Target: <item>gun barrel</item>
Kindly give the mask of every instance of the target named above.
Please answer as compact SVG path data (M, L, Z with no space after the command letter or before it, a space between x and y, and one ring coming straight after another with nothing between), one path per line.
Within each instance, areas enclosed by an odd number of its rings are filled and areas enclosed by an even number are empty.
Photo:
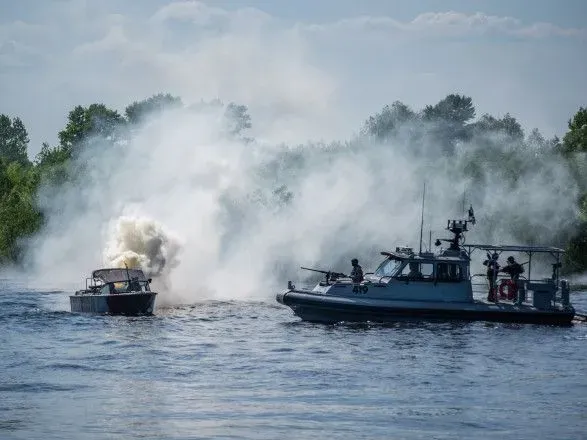
M320 273L327 274L331 272L317 269L309 268L301 266L301 269L312 271Z
M349 277L349 276L343 273L334 272L332 271L328 271L317 269L309 268L301 266L301 269L312 271L329 275L332 277L339 278L344 278Z

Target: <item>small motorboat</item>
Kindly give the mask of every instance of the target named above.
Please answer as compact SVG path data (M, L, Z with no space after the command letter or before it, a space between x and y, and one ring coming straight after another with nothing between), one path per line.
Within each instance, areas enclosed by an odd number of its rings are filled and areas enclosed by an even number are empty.
M356 283L348 276L341 273L311 269L325 274L325 279L313 287L298 288L289 280L287 289L277 294L276 301L291 308L295 315L306 321L330 323L343 322L390 322L406 319L485 321L559 325L571 325L576 312L570 302L569 282L559 279L560 260L564 250L554 247L464 244L464 234L468 229L469 223L475 224L474 213L471 207L468 220L449 220L446 229L453 233L453 238L436 240L436 246L440 246L442 241L450 243L449 247L436 253L429 251L415 253L410 247L396 247L395 251L382 251L384 258L374 272L365 274L363 281ZM488 281L480 286L484 288L477 292L472 281L475 276L470 273L471 254L479 250L499 254L509 252L528 255L527 278L497 280L488 298ZM532 259L537 253L554 257L552 277L534 280L530 279Z
M94 270L91 277L86 279L86 289L76 291L74 295L70 295L71 312L79 312L124 315L149 315L153 313L157 293L150 290L151 279L147 279L145 275L141 269L134 269L107 268Z

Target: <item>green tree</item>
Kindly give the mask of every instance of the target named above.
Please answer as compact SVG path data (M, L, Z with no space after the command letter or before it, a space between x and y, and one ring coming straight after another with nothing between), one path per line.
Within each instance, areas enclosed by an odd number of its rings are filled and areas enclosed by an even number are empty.
M407 123L415 121L419 118L411 108L399 101L395 101L391 106L387 105L378 113L370 117L365 121L362 132L379 140L383 140L389 137L397 134L399 129Z
M156 112L160 112L166 109L173 108L177 108L183 105L181 98L173 96L170 94L165 94L159 93L141 101L136 101L125 108L125 115L128 122L135 124L142 122L148 115Z
M39 181L39 175L36 168L16 162L8 163L4 158L0 158L0 262L18 262L22 255L22 242L24 238L33 234L40 228L43 220L42 215L36 207L35 199Z
M569 129L563 138L562 146L563 152L567 153L578 152L583 152L587 151L587 108L581 107L568 123L568 129Z
M587 267L587 222L585 222L580 225L578 230L574 237L570 240L565 249L564 262L564 273L572 273L583 272Z
M248 112L248 107L245 105L238 105L232 102L226 106L224 115L226 119L227 125L227 130L231 135L236 136L241 136L244 130L250 129L252 127L251 118Z
M558 145L556 150L560 152L566 160L569 169L577 182L582 193L583 198L587 192L587 164L585 152L587 152L587 108L581 107L575 114L572 119L568 121L568 130L564 136L562 142Z
M531 133L527 137L525 143L534 153L538 155L551 154L556 154L560 151L561 147L560 143L560 139L556 136L550 139L546 139L538 129L534 128Z
M533 148L538 150L543 148L547 145L547 141L537 128L534 128L528 136L526 140L526 143Z
M445 154L453 154L456 142L469 140L470 134L466 123L475 117L475 108L472 102L472 98L462 95L454 94L450 94L433 106L427 105L422 112L422 116L423 120L431 124L430 133L436 142L440 144L442 149Z
M441 121L452 122L458 126L462 126L475 117L475 108L472 102L472 98L462 95L454 94L450 94L433 106L427 105L423 111L423 119L429 121Z
M60 146L70 153L72 153L92 136L97 136L104 140L115 141L117 138L117 132L123 126L125 122L124 118L116 111L108 108L103 104L91 104L89 107L77 106L68 114L68 121L65 129L59 132Z
M499 119L489 114L484 114L478 121L471 125L472 132L476 135L483 135L500 134L505 137L509 142L521 142L524 138L524 132L519 122L512 116L508 112L504 117Z
M47 143L43 143L41 149L35 158L35 165L44 183L59 186L69 180L70 176L70 171L69 167L70 163L70 153L66 148L59 146L52 148Z
M576 233L569 242L566 249L565 260L569 272L574 272L585 271L587 268L587 182L586 175L587 166L584 153L587 152L587 108L580 107L573 117L568 122L568 130L559 146L559 150L567 160L567 164L578 185L581 192L578 202L580 213L580 225Z
M20 118L16 117L12 119L4 114L0 114L0 155L10 162L17 162L23 164L28 164L29 162L27 151L29 140L27 131L23 123Z
M60 146L54 147L55 148L50 147L48 143L44 142L41 149L37 154L35 158L35 165L42 167L52 166L61 164L65 162L70 158L66 149Z

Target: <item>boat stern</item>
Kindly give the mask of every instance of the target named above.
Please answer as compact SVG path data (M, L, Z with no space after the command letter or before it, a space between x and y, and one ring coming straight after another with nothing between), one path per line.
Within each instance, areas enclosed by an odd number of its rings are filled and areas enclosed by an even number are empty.
M152 315L155 307L156 292L148 291L150 292L128 293L114 294L110 295L90 294L76 294L70 296L71 311L79 313L90 313L134 316L141 315Z

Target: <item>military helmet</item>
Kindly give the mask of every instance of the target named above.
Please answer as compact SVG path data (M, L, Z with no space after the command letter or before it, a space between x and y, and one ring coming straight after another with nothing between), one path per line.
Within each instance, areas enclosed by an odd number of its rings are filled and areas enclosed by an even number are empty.
M515 260L513 256L509 256L507 259L508 262L513 263Z
M358 259L354 258L351 260L352 265L354 265L358 264Z

